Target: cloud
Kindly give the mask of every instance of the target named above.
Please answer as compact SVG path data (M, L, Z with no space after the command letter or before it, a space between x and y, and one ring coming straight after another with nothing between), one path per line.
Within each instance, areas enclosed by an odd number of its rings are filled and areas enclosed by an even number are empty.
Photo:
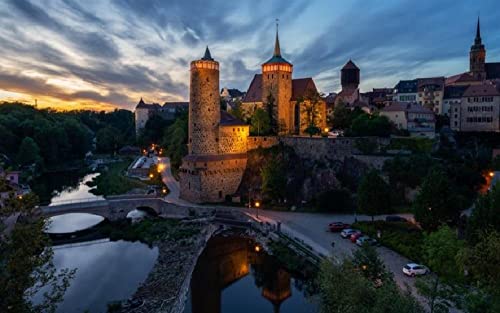
M202 56L205 46L209 45L213 56L221 63L221 86L246 90L255 72L260 72L260 64L271 56L274 40L275 18L280 18L280 37L284 56L294 64L294 77L313 77L323 93L339 89L339 69L351 57L361 69L362 88L392 86L400 79L407 79L423 75L448 75L465 71L468 63L468 50L473 38L476 12L481 11L483 38L490 55L500 51L500 35L494 31L500 16L498 1L493 0L478 1L464 0L459 4L451 0L433 1L357 0L341 2L296 0L292 1L160 0L118 0L96 1L56 0L52 1L32 0L7 0L0 3L0 90L44 96L58 103L78 100L87 106L94 102L132 109L140 96L158 102L187 99L189 87L189 62ZM83 90L75 90L74 86L48 84L49 80L74 82Z

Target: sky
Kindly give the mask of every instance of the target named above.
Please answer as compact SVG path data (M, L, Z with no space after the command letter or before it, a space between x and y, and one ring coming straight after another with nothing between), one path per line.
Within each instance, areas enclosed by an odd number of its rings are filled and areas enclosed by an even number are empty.
M283 56L294 65L293 78L313 77L319 90L325 93L339 91L339 70L351 58L361 69L361 91L379 87L393 87L401 79L434 76L448 76L466 71L468 67L468 52L474 38L477 15L481 18L482 38L487 50L487 61L500 61L500 1L496 0L290 0L224 0L74 0L1 0L0 5L0 100L19 100L42 107L50 107L60 110L86 109L107 110L115 108L133 109L142 96L146 102L187 101L189 90L189 62L202 57L207 44L215 60L220 62L220 87L247 89L255 73L260 73L260 65L272 56L275 33L275 20L279 19L280 42Z

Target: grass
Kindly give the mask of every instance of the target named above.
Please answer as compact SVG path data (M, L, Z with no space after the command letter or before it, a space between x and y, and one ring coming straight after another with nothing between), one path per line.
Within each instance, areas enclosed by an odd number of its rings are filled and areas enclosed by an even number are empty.
M376 239L377 230L381 230L381 238L378 239L381 244L397 252L413 261L418 262L422 261L422 253L423 235L422 231L412 224L396 222L375 221L373 222L358 222L353 224L353 227L358 229Z
M149 185L147 183L131 178L125 176L125 172L131 160L126 159L126 160L114 163L108 165L108 170L102 173L91 182L88 185L95 188L90 191L97 195L112 195L123 194L135 188L145 188Z

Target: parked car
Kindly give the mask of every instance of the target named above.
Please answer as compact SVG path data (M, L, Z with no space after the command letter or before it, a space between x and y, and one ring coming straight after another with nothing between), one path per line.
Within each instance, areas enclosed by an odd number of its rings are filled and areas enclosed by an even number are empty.
M345 223L339 222L333 222L328 225L330 231L333 232L339 232L350 227L350 225Z
M394 215L390 216L387 216L385 220L387 221L385 222L407 222L409 221L405 218L400 216Z
M406 265L405 265L402 270L405 275L409 276L414 277L418 275L424 275L428 273L429 271L429 269L423 265L414 263L410 263Z
M376 239L368 237L369 236L361 236L356 240L356 244L359 246L364 246L362 245L367 244L373 246L378 245L378 241Z
M356 243L357 239L363 236L362 232L361 231L357 231L359 232L356 232L352 234L351 234L350 238L351 242Z
M350 237L353 233L359 232L361 231L354 229L348 228L343 230L342 230L340 234L342 238L344 238L345 239Z

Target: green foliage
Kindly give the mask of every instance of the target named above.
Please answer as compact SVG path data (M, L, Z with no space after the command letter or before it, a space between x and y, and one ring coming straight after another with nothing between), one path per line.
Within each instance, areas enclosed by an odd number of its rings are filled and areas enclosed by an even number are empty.
M375 285L386 282L391 279L391 277L386 270L385 266L379 255L374 247L369 245L364 245L359 249L355 250L353 253L352 262L354 266L363 276L369 280Z
M452 298L454 298L454 294L451 286L443 283L438 276L425 275L427 276L417 278L415 285L419 294L425 299L429 307L429 311L432 313L448 313L453 304Z
M347 135L356 137L363 136L373 136L388 137L391 133L391 124L387 117L376 115L362 114L352 120L352 123Z
M480 234L485 231L496 230L494 231L500 232L500 184L497 184L490 192L485 195L478 198L475 204L467 224L467 238L470 243L474 244L478 242Z
M251 130L250 128L251 133L258 136L270 134L271 130L271 122L269 116L269 114L264 110L260 108L257 108L251 117Z
M169 240L174 241L187 240L195 235L199 233L200 229L193 225L189 224L184 224L177 220L157 218L153 219L146 219L138 223L130 224L129 220L122 220L110 223L100 227L100 232L108 236L112 240L116 240L139 241L147 244L151 246L157 241L165 241Z
M17 158L18 162L22 165L28 165L39 162L41 161L40 150L40 149L34 140L30 137L25 137L21 143L19 149Z
M391 160L387 160L384 165L383 170L388 174L390 183L393 188L399 185L404 187L415 188L421 184L423 179L435 164L435 161L430 156L423 154L415 154L407 157L398 156Z
M438 230L428 234L424 234L424 242L423 247L425 264L442 278L449 280L457 280L461 275L458 258L464 246L463 241L458 239L455 231L454 231L449 227L445 225L438 228Z
M353 265L350 260L346 260L340 265L335 264L330 261L324 261L321 266L320 272L318 275L318 281L320 293L320 312L325 313L337 312L348 313L356 313L360 312L367 313L424 313L423 309L411 295L402 293L396 284L391 280L387 280L378 288Z
M165 119L158 115L152 115L148 120L141 131L140 135L138 139L139 144L143 146L148 146L152 144L158 144L160 141L165 129L173 122L165 120Z
M366 114L362 110L355 108L357 109L352 110L346 107L343 103L340 103L335 106L333 113L333 117L331 119L331 128L334 129L346 130L350 128L354 119L361 115Z
M12 103L2 102L0 108L0 153L4 153L16 163L27 164L35 159L19 152L23 139L30 136L39 148L40 159L37 163L50 168L58 166L65 162L82 159L86 153L92 149L92 141L95 133L106 127L115 127L122 138L127 138L126 143L134 140L134 121L132 112L123 110L116 110L112 112L73 111L69 112L57 112L50 109L40 109L20 103ZM18 157L23 158L18 161Z
M372 237L377 239L380 243L385 246L416 262L423 262L424 257L422 248L423 244L423 233L415 226L408 223L378 221L372 222L358 222L352 225L353 227ZM377 231L380 231L381 237L377 238Z
M99 130L96 134L96 147L98 152L103 153L116 153L119 146L121 146L123 140L119 130L111 126L109 126Z
M432 149L433 143L434 145L434 140L427 138L423 138L414 137L410 138L392 138L390 145L385 149L390 150L408 150L414 153L430 153Z
M262 166L260 174L262 181L262 192L269 200L274 201L281 201L285 197L286 193L286 189L287 183L285 166L283 160L283 153L273 153L270 160Z
M147 187L147 184L135 179L130 178L125 176L125 172L131 161L130 159L114 163L108 165L108 169L95 178L94 177L93 181L88 185L97 187L91 190L92 193L99 195L114 195L123 194L135 188L143 188Z
M188 112L181 112L176 118L173 124L167 127L163 135L163 138L161 143L165 148L165 152L167 156L169 156L171 162L172 168L174 171L178 169L182 162L182 158L187 155L188 127Z
M322 193L317 196L314 202L314 206L319 210L317 211L333 213L344 212L348 211L352 213L353 203L350 192L344 189L334 189Z
M57 305L61 300L75 272L67 269L57 271L53 263L53 252L50 246L50 240L44 232L46 221L36 210L37 197L31 194L25 196L21 199L16 198L12 195L8 198L3 200L5 205L0 206L0 232L3 236L0 242L0 307L4 310L15 313L50 312L55 312ZM4 232L3 221L14 213L20 215L11 232ZM31 296L43 291L42 301L36 304L31 303Z
M462 262L464 268L468 273L467 279L478 288L477 291L469 291L467 295L468 300L465 304L469 312L479 313L480 312L491 313L500 311L500 271L498 266L500 263L500 232L494 231L485 231L479 234L479 241L474 245L467 247L461 257Z
M422 184L421 189L417 196L413 205L416 219L425 230L436 230L440 225L451 221L455 221L458 219L460 212L463 208L463 204L460 203L459 199L447 174L442 168L433 168L425 178Z
M244 121L245 119L245 115L240 100L236 100L232 105L232 108L229 113L239 120Z
M277 115L277 106L275 102L274 96L270 92L266 98L265 109L269 118L271 131L271 134L278 134L279 132L279 123Z
M321 97L318 92L314 90L309 90L304 98L298 98L296 105L298 105L300 109L301 118L301 127L305 127L305 132L311 136L321 133L321 129L319 127L324 117L321 116L320 107Z
M376 170L372 170L364 176L358 188L357 197L358 208L359 212L372 216L372 220L375 215L381 214L390 210L390 190L388 185L378 174Z

